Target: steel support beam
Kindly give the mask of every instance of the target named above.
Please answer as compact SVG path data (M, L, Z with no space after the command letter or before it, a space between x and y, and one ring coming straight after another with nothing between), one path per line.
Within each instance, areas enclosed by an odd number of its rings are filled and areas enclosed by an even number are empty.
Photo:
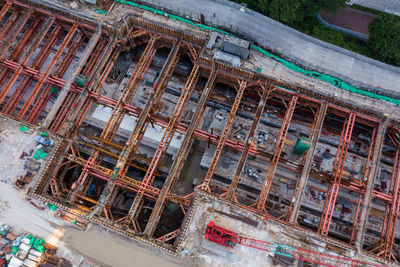
M342 133L334 164L333 165L333 170L334 178L327 195L325 200L319 225L318 232L325 236L327 236L329 232L330 225L333 213L335 209L335 205L339 190L344 166L346 159L348 148L350 142L354 124L356 119L356 113L351 113L347 121L344 126Z
M72 43L68 49L66 54L61 62L58 66L53 76L62 79L76 55L79 49L83 45L84 39L83 34L79 34ZM36 102L34 104L31 112L27 115L26 121L33 124L37 121L45 108L50 98L53 93L51 91L52 85L48 83L39 95ZM57 122L60 123L64 120L65 114L62 113L57 116ZM71 105L66 105L62 108L69 111L71 109Z
M193 68L185 86L183 89L181 94L175 107L172 115L166 128L156 151L151 162L142 182L143 190L147 185L151 185L154 180L154 174L161 159L165 153L175 133L176 125L181 119L188 102L195 88L199 75L199 65L195 64ZM142 188L136 195L131 207L129 211L127 221L134 223L134 219L137 219L139 212L138 214L139 203L141 203L143 196Z
M236 114L246 87L247 87L247 81L239 81L239 88L235 99L226 123L220 137L214 154L210 165L201 187L202 190L206 191L210 191L209 185L213 177L216 168L218 164L223 151L225 145L232 127L234 120Z
M226 193L226 199L230 201L236 201L235 193L237 186L239 182L239 177L243 170L249 151L251 144L254 140L255 131L259 123L261 117L264 111L265 106L268 99L269 94L272 88L272 84L267 84L267 88L260 84L263 90L263 93L259 102L250 130L245 140L244 147L233 178L228 190Z
M0 21L8 11L12 5L12 2L11 1L7 1L3 7L2 8L0 12Z
M23 106L16 117L20 120L22 120L33 102L50 75L54 67L74 35L78 27L78 24L74 24L71 28L54 56L53 56L51 61L47 67L43 75L40 79L36 84L32 92L28 97Z
M13 74L6 84L4 89L1 91L0 98L0 104L1 104L23 71L24 67L28 64L33 55L35 51L39 46L45 36L56 19L53 17L48 17L47 19L40 29L38 34L36 36L32 43L26 48L26 51L21 63L19 65L17 69Z
M394 239L395 239L398 221L398 217L400 209L400 147L398 144L397 148L394 165L393 166L392 179L389 193L393 196L391 203L387 203L387 207L385 215L385 219L382 226L382 233L380 242L381 244L381 249L378 254L379 256L383 256L385 259L397 261L393 253L394 243Z
M155 53L155 49L154 48L157 38L155 35L150 40L140 58L138 63L135 68L134 72L131 76L117 103L114 108L110 118L102 132L100 137L107 140L112 139L109 136L113 137L118 127L114 127L122 122L123 114L121 114L123 110L124 103L129 101L128 97L131 91L138 87L142 80L146 71L150 64ZM85 166L76 183L76 187L71 190L69 197L69 202L74 202L76 193L80 193L84 186L88 173L88 167ZM98 151L93 151L90 156L88 162L93 163L97 160L98 155ZM119 169L111 178L115 180L117 178L118 172L122 166L115 167ZM112 182L108 182L108 187L112 186ZM129 153L125 151L125 157L127 157ZM107 200L103 197L100 202ZM111 192L105 192L107 195ZM102 210L103 206L99 209ZM104 202L102 205L106 204ZM119 164L121 164L121 160Z
M181 40L178 40L171 51L169 59L166 63L167 65L161 74L161 77L167 75L164 80L163 84L155 84L152 91L150 92L150 96L145 108L142 111L140 115L133 131L120 155L110 180L105 187L101 196L100 195L99 203L90 215L93 216L101 212L108 199L109 194L113 190L115 181L124 169L127 162L130 158L132 151L136 150L139 145L140 136L144 134L143 130L151 110L153 109L153 105L157 103L161 97L169 78L172 74L177 62L176 59L180 48ZM150 63L151 62L144 62L143 66L144 68L141 72L133 75L139 75L142 79ZM129 90L127 92L127 97L132 98L136 94L139 84L136 85L133 91ZM123 115L121 112L124 106L120 105L120 112L115 115L114 119L111 117L109 121L115 120L119 116ZM113 137L118 128L115 128L113 133L109 132ZM107 123L111 125L115 123ZM153 58L154 54L150 57ZM119 123L117 119L118 125L119 127ZM149 51L150 56L151 51Z
M62 89L57 98L57 99L53 105L44 122L43 121L43 126L47 128L52 120L56 119L54 118L55 114L60 107L68 92L70 88L74 78L74 76L80 72L84 66L90 54L100 38L100 37L102 33L101 25L99 23L96 30L96 32L90 39L76 68L71 78L70 78Z
M196 110L188 128L181 146L171 167L168 175L158 198L152 212L145 229L144 234L151 237L154 233L163 211L166 204L166 199L169 193L171 193L173 187L182 169L184 163L187 156L193 139L193 135L195 130L199 125L203 116L209 99L213 91L215 83L216 75L217 71L213 68L205 87L201 95L201 97L196 107Z
M68 115L67 119L63 123L58 129L54 128L52 124L50 129L59 132L61 135L71 137L76 133L87 114L94 100L91 96L91 93L98 93L102 87L105 81L103 77L107 77L112 68L120 53L120 49L114 50L117 43L117 38L115 37L108 45L101 57L96 66L95 71L91 76L89 80L89 86L82 91L76 101L78 103L76 108L71 111Z
M360 219L357 229L356 247L359 253L361 252L363 243L363 238L365 233L368 214L372 198L372 193L373 193L375 177L376 177L382 151L383 143L385 137L386 129L389 121L387 118L382 124L378 126L378 132L374 144L372 161L369 162L369 175L367 180L367 184L365 193L363 196L363 205L361 210Z
M55 27L38 54L35 58L33 62L31 67L25 66L23 70L24 77L11 97L6 103L2 112L6 114L13 115L14 111L34 80L39 80L42 75L44 74L39 71L43 66L45 64L46 60L54 48L56 44L62 33L62 29L59 25ZM4 63L7 68L13 71L16 71L18 67L18 63L9 61L6 60ZM55 82L60 83L60 81L49 77L49 82Z
M274 177L276 169L277 168L284 143L289 127L292 117L294 113L298 97L297 95L293 95L285 113L285 114L277 141L275 147L273 155L271 159L261 192L258 199L256 203L256 209L260 211L265 211L265 205L272 185L272 181Z
M24 14L25 15L21 16L13 26L13 27L9 32L5 38L0 41L0 59L4 59L6 54L8 50L15 40L23 28L26 23L32 15L33 11L32 9L28 9Z
M321 131L326 114L328 106L327 102L322 102L317 114L314 127L313 128L311 136L311 146L307 152L304 158L305 159L301 173L297 180L296 187L294 190L288 213L288 221L290 224L294 224L297 222L298 212L300 208L303 195L305 187L307 183L313 160L315 152L316 145L318 141Z

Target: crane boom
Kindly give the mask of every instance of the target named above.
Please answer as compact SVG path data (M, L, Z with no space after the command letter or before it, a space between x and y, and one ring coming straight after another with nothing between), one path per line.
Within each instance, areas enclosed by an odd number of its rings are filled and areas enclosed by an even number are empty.
M304 261L315 263L320 265L333 267L340 266L350 266L354 267L371 266L382 266L378 264L366 263L354 259L306 250L289 246L266 241L258 240L237 235L236 233L232 231L219 226L215 225L213 221L210 221L207 226L204 235L206 239L226 247L233 247L237 244L269 252Z

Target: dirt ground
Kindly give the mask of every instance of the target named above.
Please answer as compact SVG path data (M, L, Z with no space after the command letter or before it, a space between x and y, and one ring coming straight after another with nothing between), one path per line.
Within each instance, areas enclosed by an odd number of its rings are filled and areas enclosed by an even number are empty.
M348 29L367 35L369 34L368 26L375 17L375 15L362 11L350 8L341 8L336 15L322 11L320 15L326 21L331 24L344 28Z
M12 186L17 176L24 174L23 161L19 159L23 150L36 145L33 139L34 133L27 134L20 131L20 124L16 122L0 117L0 224L4 223L13 227L13 232L17 234L28 232L36 236L45 238L47 242L58 245L60 255L74 262L77 267L79 263L86 262L94 263L98 266L113 266L117 267L132 266L160 266L171 267L187 265L172 257L154 249L150 249L141 244L115 233L96 226L90 227L87 231L83 231L54 217L54 212L47 209L42 211L34 207L30 202L25 200L26 196L23 191L19 191ZM42 161L42 168L46 165Z

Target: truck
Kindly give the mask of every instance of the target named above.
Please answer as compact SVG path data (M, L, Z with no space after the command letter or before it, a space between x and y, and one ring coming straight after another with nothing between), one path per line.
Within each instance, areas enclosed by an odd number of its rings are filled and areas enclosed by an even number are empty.
M38 135L37 134L34 138L35 141L40 144L44 146L48 146L52 143L51 142L50 140L45 138L45 137Z

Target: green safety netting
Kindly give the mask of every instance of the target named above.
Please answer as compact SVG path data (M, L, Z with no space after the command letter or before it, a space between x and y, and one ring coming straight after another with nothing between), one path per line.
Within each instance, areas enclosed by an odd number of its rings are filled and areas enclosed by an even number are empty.
M44 137L48 137L49 135L45 132L41 132L41 135Z
M350 85L343 81L337 78L324 74L319 73L314 71L306 70L290 62L270 53L263 49L253 44L252 43L251 48L261 53L266 56L274 59L279 62L286 67L292 70L309 76L329 83L341 89L362 95L372 98L382 100L398 105L400 105L400 100L363 90ZM138 4L130 1L120 0L115 0L115 2L128 5L155 13L159 15L168 16L169 18L189 24L199 28L203 30L214 31L233 36L235 36L232 34L217 28L195 23L187 19L174 15L143 5ZM261 72L261 69L257 69L258 72Z
M95 9L96 13L101 14L108 14L108 12L104 10L100 9Z

